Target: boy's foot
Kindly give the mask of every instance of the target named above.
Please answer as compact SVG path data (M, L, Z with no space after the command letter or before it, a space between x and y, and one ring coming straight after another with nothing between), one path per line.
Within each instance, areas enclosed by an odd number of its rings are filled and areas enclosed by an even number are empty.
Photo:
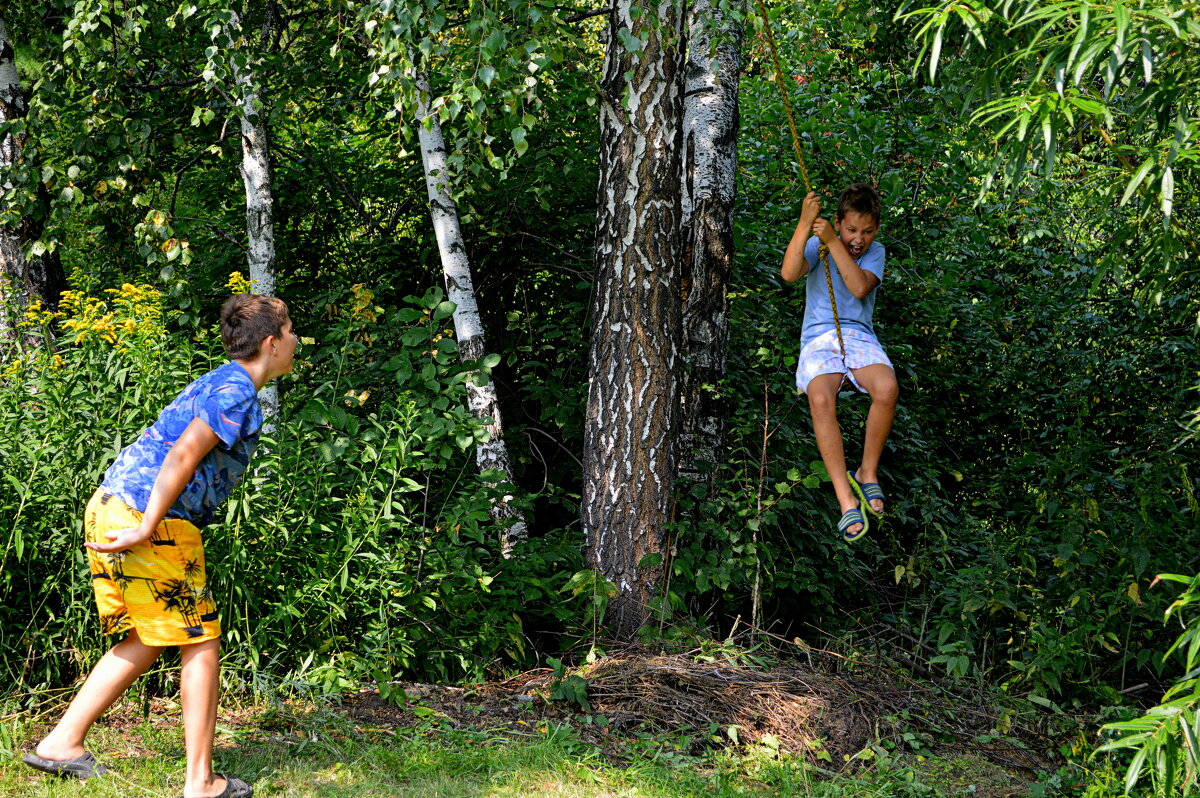
M41 757L34 753L23 754L22 761L26 764L38 770L58 776L86 780L93 777L102 775L109 770L103 765L99 764L91 753L86 751L81 756L66 760L52 760Z
M864 507L877 517L881 518L884 512L885 496L879 484L872 482L859 482L857 474L848 471L847 475L852 489Z
M837 526L844 540L848 542L853 542L865 535L869 528L867 519L859 508L853 508L844 512Z
M218 779L224 779L225 783L224 789L220 792L210 797L212 798L250 798L253 794L253 788L244 781L235 777L229 777L219 773L214 773L213 776ZM180 796L180 798L185 798L185 796Z

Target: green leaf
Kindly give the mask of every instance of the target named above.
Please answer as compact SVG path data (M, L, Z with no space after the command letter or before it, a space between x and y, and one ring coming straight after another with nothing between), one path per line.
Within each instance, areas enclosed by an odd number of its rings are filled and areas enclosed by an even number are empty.
M655 552L644 555L638 562L638 567L648 569L657 567L663 562L663 554L660 552Z
M1113 0L1113 11L1116 29L1116 38L1114 46L1114 55L1120 54L1119 57L1123 59L1123 50L1130 20L1129 12L1121 0Z
M1125 205L1149 172L1155 165L1157 161L1155 156L1151 154L1143 163L1135 173L1127 185L1121 200L1120 205Z
M451 317L457 307L455 303L447 300L439 303L434 310L432 314L433 320L440 321Z
M618 30L618 37L626 51L635 55L641 51L643 47L643 43L641 39L633 35L631 31L627 27L623 27Z
M517 126L512 130L511 134L514 144L514 148L518 155L523 155L528 149L528 144L526 140L527 130L521 126Z
M940 23L937 28L935 33L930 55L929 72L930 82L934 81L936 77L937 68L943 43L943 37L946 20L944 13Z
M1152 749L1150 746L1143 746L1135 755L1128 768L1124 785L1125 793L1130 794L1139 780L1144 763Z
M1161 185L1162 194L1161 197L1161 210L1165 217L1164 226L1169 227L1173 206L1174 190L1174 177L1172 168L1169 166L1165 168L1162 178Z

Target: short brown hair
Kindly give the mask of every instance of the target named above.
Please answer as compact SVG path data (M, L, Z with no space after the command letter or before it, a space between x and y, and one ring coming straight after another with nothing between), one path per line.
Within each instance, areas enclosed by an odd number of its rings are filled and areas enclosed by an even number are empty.
M851 184L840 193L837 215L839 221L843 219L848 212L853 211L863 215L871 215L877 226L881 220L882 201L878 193L870 184L860 182Z
M225 303L221 312L220 325L222 342L228 357L232 359L250 359L257 356L262 342L269 336L281 337L284 327L290 320L287 305L278 298L246 293L233 295Z

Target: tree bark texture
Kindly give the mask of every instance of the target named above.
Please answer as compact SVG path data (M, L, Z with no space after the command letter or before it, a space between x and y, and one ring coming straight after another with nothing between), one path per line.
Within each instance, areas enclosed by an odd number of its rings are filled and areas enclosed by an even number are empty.
M66 282L59 256L52 251L27 260L22 251L26 245L41 238L44 228L41 220L28 215L14 220L0 213L0 347L7 349L7 344L18 340L16 324L22 312L34 301L40 301L44 309L56 309ZM0 17L0 122L12 122L26 119L28 107L16 67L14 50L4 20ZM0 173L5 173L18 165L22 149L21 136L10 133L0 136ZM48 210L49 198L44 185L38 182L39 203ZM27 346L36 345L36 338L21 335L21 343ZM0 195L14 186L7 178L0 186ZM7 354L0 350L0 358Z
M242 105L240 121L243 158L239 168L243 179L246 197L249 278L254 284L254 293L274 297L276 290L275 267L276 256L273 221L273 199L269 152L269 134L265 119L266 112L261 83L250 68L240 69L232 56L230 64ZM264 415L264 431L272 432L279 409L278 388L272 383L261 390L259 396ZM231 12L229 37L231 56L236 48L235 42L243 42L240 18L236 12Z
M426 75L420 74L416 81L419 96L416 116L432 222L438 244L449 300L455 304L453 318L460 356L463 361L477 361L486 355L485 339L474 290L471 273L456 206L450 194L448 168L444 138L436 113L430 110L430 89ZM491 470L502 472L507 480L511 469L494 382L489 379L482 387L467 380L468 404L474 418L491 418L487 427L488 438L476 445L477 465L481 472ZM527 536L527 526L522 512L511 504L511 495L491 503L490 516L500 528L501 553L506 558L512 557L516 548Z
M678 406L681 317L679 282L681 268L680 207L680 129L684 48L682 9L678 3L662 2L634 20L632 0L619 0L610 14L600 109L599 185L589 363L590 384L584 429L582 523L586 538L584 554L589 565L617 588L609 605L608 621L618 636L628 639L646 622L662 565L640 567L645 556L662 552L666 524L670 521L675 463L672 439ZM636 53L628 51L629 33L643 41Z
M727 290L734 256L732 210L736 192L737 153L736 142L739 120L738 88L740 79L742 26L738 19L725 14L710 0L696 0L688 10L689 46L683 105L683 173L681 226L684 250L682 279L684 359L686 366L682 371L679 447L679 474L684 483L711 485L712 472L722 455L726 422L730 410L716 389L725 375L729 335Z

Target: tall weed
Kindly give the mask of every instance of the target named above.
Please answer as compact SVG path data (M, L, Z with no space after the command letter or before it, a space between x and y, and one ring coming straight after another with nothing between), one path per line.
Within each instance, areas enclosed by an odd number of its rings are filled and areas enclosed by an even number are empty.
M572 607L553 594L577 567L578 552L549 538L531 542L514 561L502 561L487 504L509 485L494 486L474 468L473 445L487 433L466 410L464 382L485 364L461 364L447 322L453 307L436 291L394 311L377 307L367 289L357 286L325 295L313 320L292 309L306 342L295 373L281 384L283 410L273 434L265 436L247 477L227 503L221 523L206 528L206 555L224 629L223 653L229 674L251 683L258 674L305 675L334 685L365 677L480 677L496 662L524 662L532 655L523 625L565 624ZM0 387L0 435L10 443L0 453L0 529L0 647L8 681L28 687L65 681L87 666L107 644L97 633L81 543L81 509L114 456L190 380L222 361L211 328L169 333L160 295L145 287L126 286L105 300L77 297L57 317L36 313L28 320L62 333L56 345L10 365Z

